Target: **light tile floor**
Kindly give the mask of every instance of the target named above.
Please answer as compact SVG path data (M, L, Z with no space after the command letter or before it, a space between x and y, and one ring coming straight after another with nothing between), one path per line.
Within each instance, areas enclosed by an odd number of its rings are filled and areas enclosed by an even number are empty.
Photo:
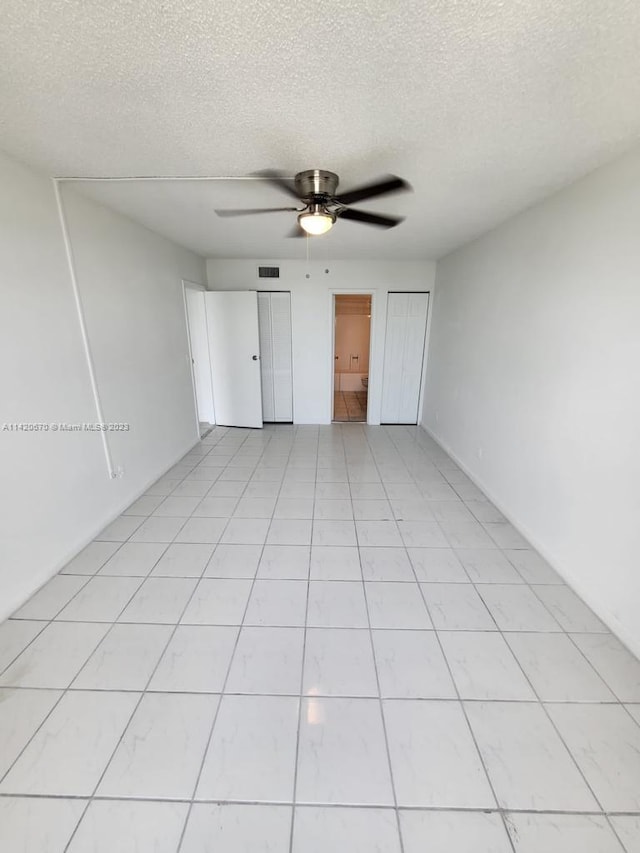
M376 853L638 853L640 849L640 665L422 430L335 424L330 427L270 427L258 431L215 429L0 628L0 849L9 853L108 853L139 850L160 853Z
M334 391L334 403L333 420L336 422L366 422L367 418L367 406L368 392L364 390L356 392L348 392Z

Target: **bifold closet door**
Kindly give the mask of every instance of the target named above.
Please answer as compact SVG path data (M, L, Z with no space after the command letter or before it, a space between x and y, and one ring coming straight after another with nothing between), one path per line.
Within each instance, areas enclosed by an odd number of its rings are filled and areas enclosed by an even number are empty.
M418 410L422 378L429 293L388 293L388 299L384 359L381 423L415 424L418 422Z
M217 424L224 426L262 428L261 383L257 297L256 291L207 291L204 295L205 300L214 404Z
M262 412L264 422L293 422L293 414L291 301L289 292L260 292L258 296L258 309L260 341L262 391Z

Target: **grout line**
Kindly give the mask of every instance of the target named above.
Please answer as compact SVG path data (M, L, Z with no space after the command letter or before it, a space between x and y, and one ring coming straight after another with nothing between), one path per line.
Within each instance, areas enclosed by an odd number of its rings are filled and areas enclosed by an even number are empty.
M304 702L304 678L306 666L306 652L308 621L308 614L311 572L311 556L313 544L314 521L311 520L311 535L308 553L307 587L306 594L301 667L300 678L300 696L298 700L298 715L294 763L294 770L292 795L293 805L291 815L291 819L289 843L289 853L293 853L297 795L300 740ZM317 478L317 455L319 444L319 433L316 445L316 478L314 482L313 515L315 515L315 509Z
M485 587L506 586L521 589L528 585L524 582L483 582L479 583L469 580L460 581L448 580L432 580L419 579L418 583L428 586L435 585L457 586L463 588L471 585ZM171 577L178 578L199 577L198 574L186 575L182 574L164 575L156 575L151 572L144 574L133 571L125 573L105 573L101 571L94 575L68 572L60 577L85 577L89 580L95 577L138 577L144 580L150 577ZM554 630L535 628L518 629L514 628L502 629L508 633L514 633L577 634L587 634L593 636L608 637L612 635L608 632L596 631L568 631L560 626ZM228 543L220 541L214 542L209 541L187 542L147 542L131 544L185 545L199 545L215 547L219 545L256 546L264 543ZM275 517L273 521L313 521L328 522L345 520L359 522L369 522L394 521L394 519L336 519L319 517L313 518L295 518ZM399 583L411 585L417 581L413 579L392 578L394 579L368 578L366 583ZM28 616L24 617L14 614L5 621L52 621L48 618L42 618ZM265 543L276 547L287 548L309 547L309 543ZM362 548L395 548L406 549L405 545L387 545L379 546L363 544ZM452 549L407 546L415 550L438 551L447 551ZM205 518L229 521L234 519L233 516L214 516L208 517L200 516L196 518ZM358 546L350 545L329 546L325 545L316 545L313 547L338 547L356 551ZM269 521L265 518L235 517L236 521ZM293 576L289 578L274 578L277 579L300 579ZM348 499L326 499L331 501ZM347 581L337 577L336 581Z
M516 699L465 697L461 700L470 705L492 703L499 705L536 705L540 703L540 699ZM187 625L180 622L176 627L201 628L232 628L246 627L252 629L302 631L305 626L257 626L253 625L233 626L224 624L208 625ZM406 702L425 703L436 701L440 703L457 703L457 698L449 696L412 697L388 695L383 697L398 703ZM300 692L282 692L225 690L225 696L278 697L300 698ZM220 690L208 690L157 688L150 688L145 691L150 694L193 695L222 695ZM550 706L572 705L616 707L622 704L616 701L568 700L544 700L543 704ZM72 693L98 692L141 693L141 688L85 687L70 687L65 690ZM313 698L370 699L378 698L376 693L320 693L314 694ZM60 692L63 688L35 686L3 687L2 690L21 691ZM313 631L353 631L360 633L367 631L366 627L347 629L342 627L310 626ZM408 629L406 633L436 634L442 632L426 631L419 629ZM373 628L373 632L396 631L400 629L386 629ZM142 627L146 627L146 623L131 623ZM164 624L160 627L170 628L175 625Z
M619 843L620 845L620 851L626 851L627 849L626 845L624 844L620 835L618 831L613 823L611 819L612 814L609 813L604 814L604 819L606 823L609 827L612 833Z
M396 820L396 826L399 842L400 852L404 853L404 840L402 835L397 792L389 742L389 738L384 711L379 672L372 628L370 611L362 563L360 556L360 548L357 524L354 519L355 534L358 545L358 559L360 568L362 593L366 609L369 640L377 687L379 713L382 726L387 762ZM353 506L353 498L350 487L352 513L355 519L355 510Z
M390 811L395 811L395 807L387 803L371 804L364 804L357 802L336 803L319 801L313 803L276 800L222 799L203 798L198 800L193 804L232 805L255 805L285 807L295 807L299 809L350 809L354 808ZM610 817L640 817L640 811L611 810L604 812L593 810L577 810L571 811L555 809L542 810L512 808L504 810L507 814L530 815L558 815L600 817L606 819ZM404 805L399 807L399 812L432 812L484 814L490 813L499 814L499 808L489 808L446 806ZM188 804L192 802L189 798L170 797L166 798L135 796L126 796L98 795L92 799L99 802L124 802L145 803L150 802L166 804ZM83 801L87 799L87 795L67 794L0 793L0 800L22 799L41 800L76 800Z

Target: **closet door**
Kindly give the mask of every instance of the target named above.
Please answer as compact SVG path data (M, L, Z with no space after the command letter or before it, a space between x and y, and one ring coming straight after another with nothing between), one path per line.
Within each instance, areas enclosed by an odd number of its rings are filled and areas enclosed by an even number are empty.
M291 303L289 292L260 292L258 296L262 389L263 420L267 422L292 422L293 418Z
M212 385L216 419L220 426L261 428L263 424L261 406L261 377L259 363L259 335L256 291L209 291L204 294L206 310Z
M388 293L388 300L384 360L381 423L417 424L418 420L418 409L422 377L429 293Z

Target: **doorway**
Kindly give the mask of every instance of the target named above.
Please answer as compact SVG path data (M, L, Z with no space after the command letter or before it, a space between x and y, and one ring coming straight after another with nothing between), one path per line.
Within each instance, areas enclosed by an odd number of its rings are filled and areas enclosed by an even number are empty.
M368 294L335 294L334 299L334 379L333 422L367 422L368 390L371 332L371 313L372 297Z
M198 423L198 431L201 436L215 423L215 419L211 381L209 353L205 307L205 290L202 286L183 280L184 297L194 396L195 405Z

